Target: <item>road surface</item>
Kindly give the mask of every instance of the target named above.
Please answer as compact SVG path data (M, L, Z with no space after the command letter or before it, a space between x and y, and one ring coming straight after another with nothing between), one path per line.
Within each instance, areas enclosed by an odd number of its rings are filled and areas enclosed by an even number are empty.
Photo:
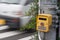
M8 26L1 26L0 29L0 40L28 40L32 38L31 36L35 33L29 33L21 32L18 30L16 30L8 29Z

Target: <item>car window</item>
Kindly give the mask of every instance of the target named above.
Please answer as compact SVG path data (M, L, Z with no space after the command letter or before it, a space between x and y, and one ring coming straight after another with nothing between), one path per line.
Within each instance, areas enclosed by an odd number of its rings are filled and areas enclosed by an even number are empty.
M0 3L4 3L13 4L19 4L20 2L20 0L0 0Z

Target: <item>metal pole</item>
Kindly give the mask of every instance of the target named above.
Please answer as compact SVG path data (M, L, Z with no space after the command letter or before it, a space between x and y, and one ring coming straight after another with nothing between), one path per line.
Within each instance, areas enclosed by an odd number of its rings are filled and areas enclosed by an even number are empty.
M45 32L42 32L38 31L38 36L39 40L44 40L44 36L45 38L44 33Z
M40 32L38 29L38 39L40 40L44 40L44 32ZM41 0L39 0L38 4L39 6L39 10L38 8L39 12L38 10L38 15L41 14L41 9L40 5L41 7L40 1Z
M41 37L40 31L38 31L38 36L39 40L42 40Z
M51 28L50 28L50 32L48 32L44 35L45 36L45 40L56 40L56 26L54 22L56 22L57 20L55 20L57 16L56 14L56 8L57 8L57 0L40 0L40 9L42 9L41 11L42 11L42 13L44 13L44 14L52 14L53 15L53 18L55 18L55 19L52 20L55 21L53 22L54 24L52 24ZM55 17L54 17L55 16Z

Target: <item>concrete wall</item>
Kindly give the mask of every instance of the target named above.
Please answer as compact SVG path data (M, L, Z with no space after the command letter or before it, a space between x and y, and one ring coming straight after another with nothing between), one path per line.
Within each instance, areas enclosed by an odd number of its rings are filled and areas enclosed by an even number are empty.
M26 11L27 12L28 12L31 6L29 3L28 5L24 6L23 10L24 16Z

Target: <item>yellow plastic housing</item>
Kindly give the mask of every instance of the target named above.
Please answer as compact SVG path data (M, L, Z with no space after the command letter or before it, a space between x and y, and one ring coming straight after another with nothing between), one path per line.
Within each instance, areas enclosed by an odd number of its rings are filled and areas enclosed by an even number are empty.
M50 14L41 14L37 16L36 23L36 30L38 30L42 32L48 32L50 28L50 27L52 24L52 15ZM42 23L42 24L41 25L41 23Z
M6 23L6 21L4 19L0 19L0 25L5 25Z

